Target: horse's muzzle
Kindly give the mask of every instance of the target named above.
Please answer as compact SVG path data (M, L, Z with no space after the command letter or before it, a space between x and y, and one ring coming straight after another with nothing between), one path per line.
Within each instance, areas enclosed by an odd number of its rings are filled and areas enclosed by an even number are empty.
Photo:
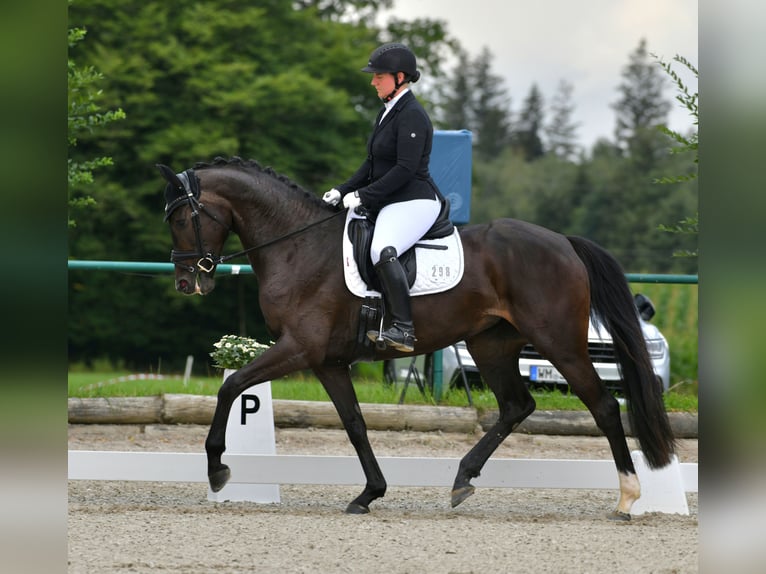
M215 286L214 278L209 273L200 273L195 275L185 274L181 277L177 277L175 282L176 290L186 295L205 295L211 292Z

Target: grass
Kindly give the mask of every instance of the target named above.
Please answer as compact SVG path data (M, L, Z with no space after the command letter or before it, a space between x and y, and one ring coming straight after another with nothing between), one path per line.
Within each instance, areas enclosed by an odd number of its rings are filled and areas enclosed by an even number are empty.
M201 395L215 395L221 384L221 377L191 377L185 384L181 376L168 376L161 378L141 378L121 372L86 372L70 371L68 378L68 396L84 398L95 397L123 397L152 396L175 393ZM272 382L272 398L282 400L330 401L321 384L312 377L299 375ZM360 378L354 385L360 403L398 404L401 393L401 387L383 384L379 379ZM586 410L581 401L572 394L555 390L534 390L533 395L537 403L538 410ZM673 411L697 411L697 394L678 387L665 395L666 409ZM432 405L437 404L431 395L423 396L415 384L408 386L404 404L419 405ZM491 392L486 390L471 390L474 406L479 409L495 409L497 405ZM439 404L443 406L469 406L465 392L459 388L446 392Z
M696 392L698 377L698 284L632 284L631 289L635 292L639 292L649 297L655 305L656 316L651 320L665 336L669 344L671 356L671 387L689 392Z

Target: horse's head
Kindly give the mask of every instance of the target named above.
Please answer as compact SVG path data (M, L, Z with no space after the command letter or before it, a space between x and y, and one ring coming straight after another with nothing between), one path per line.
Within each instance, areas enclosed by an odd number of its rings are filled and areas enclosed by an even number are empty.
M206 197L204 204L200 200L202 194L199 181L194 171L190 169L178 174L167 166L159 164L157 166L167 183L165 190L165 221L169 222L173 244L171 260L175 265L175 285L177 290L187 295L198 294L204 295L212 291L215 285L214 273L217 265L220 261L220 253L231 228L229 223L231 215L223 200L214 196Z

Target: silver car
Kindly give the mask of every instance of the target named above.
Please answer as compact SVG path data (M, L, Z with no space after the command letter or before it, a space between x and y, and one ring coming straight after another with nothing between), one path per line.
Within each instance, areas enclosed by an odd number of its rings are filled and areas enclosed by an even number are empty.
M655 374L664 392L668 391L670 379L670 355L667 340L655 325L649 322L655 313L654 306L646 296L637 293L634 298L639 314L639 318ZM601 325L595 325L591 322L589 326L588 342L590 355L597 373L609 389L619 394L622 390L620 374L611 337ZM446 388L465 388L466 383L470 388L483 388L484 384L477 368L463 341L443 350L442 357L443 379ZM551 388L566 387L567 382L554 366L540 355L531 344L527 344L522 350L519 362L520 373L529 386ZM423 361L421 356L414 361L407 359L397 359L394 377L398 381L410 381L422 386L422 378L427 361Z

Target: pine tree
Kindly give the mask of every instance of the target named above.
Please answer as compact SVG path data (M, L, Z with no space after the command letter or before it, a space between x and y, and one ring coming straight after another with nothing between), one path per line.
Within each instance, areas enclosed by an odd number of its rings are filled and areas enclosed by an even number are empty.
M533 84L524 102L518 123L513 136L513 144L523 155L526 161L533 161L543 156L544 152L543 144L540 135L544 119L544 100L537 84Z
M474 134L475 148L478 154L487 160L497 157L508 144L510 134L509 99L505 90L502 85L502 79L491 72L492 53L485 47L473 64L473 82L474 96L471 100L471 114L474 119Z
M466 51L461 51L458 57L458 63L451 78L440 86L442 101L438 124L445 129L473 129L474 124L470 102L472 97L471 86L472 81L470 75L471 65Z
M544 127L544 131L547 141L547 148L549 152L564 160L575 160L580 152L580 147L577 143L577 129L580 124L573 122L572 117L575 107L572 101L574 86L570 83L562 79L559 83L550 105L551 120Z
M620 99L611 106L617 113L615 132L616 142L623 152L634 160L638 168L645 171L652 168L667 146L667 138L658 136L661 126L665 124L671 103L662 96L666 81L653 61L651 61L648 53L646 39L642 37L636 50L630 55L628 64L622 71L623 82L618 86L618 91L621 95Z

